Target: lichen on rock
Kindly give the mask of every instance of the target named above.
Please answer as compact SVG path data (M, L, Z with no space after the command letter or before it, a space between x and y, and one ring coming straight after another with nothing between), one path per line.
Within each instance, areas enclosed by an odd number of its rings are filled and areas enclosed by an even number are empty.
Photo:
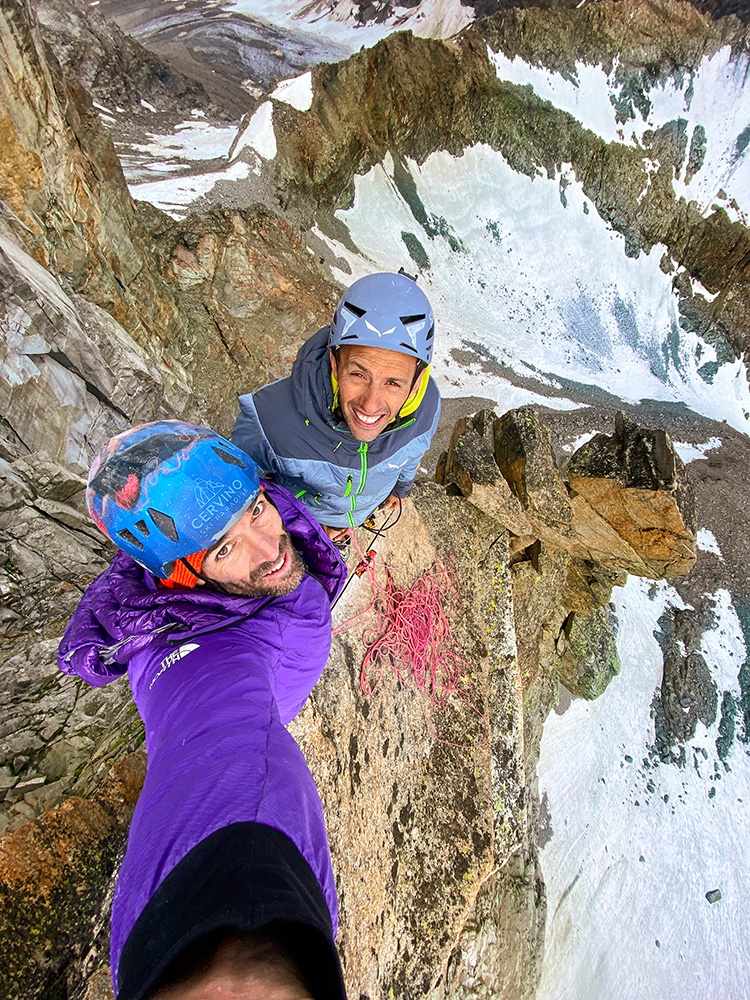
M598 609L587 615L580 615L573 612L567 618L558 641L558 656L555 661L555 669L561 681L572 694L591 701L602 694L614 676L620 673L620 661L610 617L605 609Z

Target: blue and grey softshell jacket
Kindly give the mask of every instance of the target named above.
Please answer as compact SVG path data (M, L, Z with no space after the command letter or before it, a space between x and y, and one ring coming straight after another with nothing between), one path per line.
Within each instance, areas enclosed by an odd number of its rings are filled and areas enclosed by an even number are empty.
M329 327L319 330L299 351L290 376L267 385L256 392L239 397L240 411L232 433L232 441L259 463L260 469L298 497L322 524L341 528L360 525L381 502L392 494L403 498L410 493L422 454L427 450L437 426L440 410L440 394L432 378L417 411L393 423L371 443L359 442L352 436L343 418L332 413L333 393L327 344Z

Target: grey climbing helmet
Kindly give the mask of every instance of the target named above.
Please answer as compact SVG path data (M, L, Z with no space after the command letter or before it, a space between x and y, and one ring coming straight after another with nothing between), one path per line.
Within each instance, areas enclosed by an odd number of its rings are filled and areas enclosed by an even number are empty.
M332 349L354 344L391 350L413 356L424 365L430 365L434 343L434 315L427 297L414 280L402 270L398 273L375 273L356 280L343 295L339 302L331 325L328 344Z

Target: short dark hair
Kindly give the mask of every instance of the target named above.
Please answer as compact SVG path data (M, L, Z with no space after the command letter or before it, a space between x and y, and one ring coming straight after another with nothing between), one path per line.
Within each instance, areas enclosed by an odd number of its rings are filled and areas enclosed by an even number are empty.
M239 962L252 963L260 950L271 949L278 957L278 961L313 996L318 996L310 979L309 950L305 940L309 929L300 924L277 921L268 924L255 931L246 931L231 927L223 927L201 937L184 948L169 965L145 1000L158 1000L162 996L168 997L175 988L188 986L209 970L221 948L232 939L236 940L239 952Z

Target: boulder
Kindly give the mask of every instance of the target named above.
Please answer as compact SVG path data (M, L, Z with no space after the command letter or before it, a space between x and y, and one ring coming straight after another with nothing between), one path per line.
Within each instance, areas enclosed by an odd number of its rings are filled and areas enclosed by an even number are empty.
M695 737L699 721L708 729L716 722L719 706L719 692L711 667L701 651L705 633L716 627L717 617L710 597L702 594L695 608L667 608L659 621L660 630L654 634L662 650L663 668L661 685L654 698L653 711L655 722L655 753L663 760L682 760L685 751L683 746Z
M605 609L600 608L587 615L571 613L566 620L558 640L558 655L555 660L555 669L561 681L572 694L587 700L593 700L602 694L614 676L620 673L620 661L610 617Z
M530 406L510 411L494 422L494 452L497 465L513 493L518 499L537 538L559 545L571 536L572 513L565 485L556 464L551 444L549 431L541 422L536 410Z
M695 513L694 498L681 461L665 431L640 427L622 413L618 413L613 436L598 434L573 455L567 470L576 542L574 553L590 560L608 564L634 574L655 579L683 575L691 570L696 558Z
M492 411L482 410L472 418L459 418L454 428L447 451L440 459L436 478L441 484L457 486L463 496L485 513L493 517L517 536L527 537L533 534L521 502L511 489L495 461L495 429L496 416Z

